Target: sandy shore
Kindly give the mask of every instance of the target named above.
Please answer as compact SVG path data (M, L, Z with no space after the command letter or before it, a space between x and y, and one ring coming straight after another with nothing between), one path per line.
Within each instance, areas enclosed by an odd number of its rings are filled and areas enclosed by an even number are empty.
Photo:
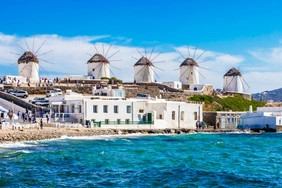
M197 132L232 132L232 130L214 129L195 130L187 129L146 129L143 130L139 129L102 129L98 128L94 129L86 128L62 128L44 127L43 130L36 128L32 128L20 130L0 130L0 143L7 142L17 142L24 141L41 140L59 138L63 136L75 137L76 136L87 136L110 135L122 135L138 133L145 134L187 134Z

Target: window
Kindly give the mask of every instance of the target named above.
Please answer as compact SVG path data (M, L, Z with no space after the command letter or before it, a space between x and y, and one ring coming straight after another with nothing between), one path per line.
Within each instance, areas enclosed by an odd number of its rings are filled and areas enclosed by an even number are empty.
M139 109L139 113L144 113L144 110L143 109Z
M175 120L175 111L172 111L172 120Z
M106 105L103 106L103 111L104 113L108 113L108 106Z
M125 124L129 124L130 122L129 118L128 120L127 118L125 121Z
M184 120L184 111L181 111L181 120Z
M127 106L126 109L127 113L131 113L131 106Z
M109 119L105 119L105 124L109 124Z
M194 112L194 120L197 120L197 112Z
M159 117L159 119L162 119L162 114L160 114Z
M114 107L114 113L118 113L118 106L116 104Z
M97 105L93 105L93 113L98 113L98 110Z
M92 71L95 71L95 68L93 68Z
M121 120L119 119L117 119L117 124L121 124Z
M73 104L71 105L72 109L72 113L74 113L75 109L75 105Z

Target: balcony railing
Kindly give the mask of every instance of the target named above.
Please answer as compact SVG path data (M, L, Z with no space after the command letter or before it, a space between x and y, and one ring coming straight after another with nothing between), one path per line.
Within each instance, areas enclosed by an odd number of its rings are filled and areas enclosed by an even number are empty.
M97 122L97 121L92 123L94 123L94 126L109 125L117 125L122 124L120 125L129 124L136 124L134 125L139 124L154 124L154 121L101 121Z

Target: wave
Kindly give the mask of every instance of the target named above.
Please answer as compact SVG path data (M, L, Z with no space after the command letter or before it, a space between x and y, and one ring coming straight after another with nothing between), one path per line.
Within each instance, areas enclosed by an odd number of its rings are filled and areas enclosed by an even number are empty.
M135 133L133 134L116 135L100 135L84 136L69 136L65 135L60 137L59 139L58 137L58 140L62 139L77 140L108 140L116 138L132 138L137 137L135 138L142 136L149 136L149 134Z
M0 144L0 148L23 148L34 147L38 146L38 142L13 142L9 143L2 143Z

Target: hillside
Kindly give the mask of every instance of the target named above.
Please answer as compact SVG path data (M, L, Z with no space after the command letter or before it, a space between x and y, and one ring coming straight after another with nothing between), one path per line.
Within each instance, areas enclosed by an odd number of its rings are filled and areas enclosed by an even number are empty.
M256 111L257 107L263 107L266 103L266 102L254 100L247 100L240 95L237 94L230 96L209 96L205 95L199 96L201 95L191 97L187 99L190 101L204 102L203 109L203 111L230 111L228 110L237 111L247 111L249 110L249 106L252 105L254 111Z
M276 89L271 91L266 91L259 93L252 94L252 97L256 100L260 100L264 101L273 100L275 102L282 102L282 88L278 88L280 89Z

